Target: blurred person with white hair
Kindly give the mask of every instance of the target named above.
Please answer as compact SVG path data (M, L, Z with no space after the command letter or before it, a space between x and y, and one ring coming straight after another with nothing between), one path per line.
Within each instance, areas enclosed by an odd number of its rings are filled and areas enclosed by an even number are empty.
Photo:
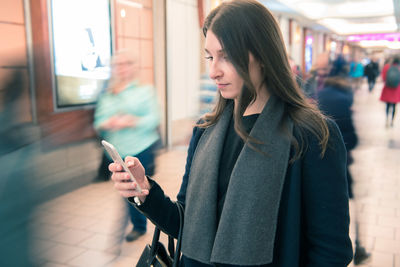
M94 126L100 137L114 145L119 152L122 158L131 155L135 155L145 165L149 175L153 175L155 170L155 152L160 140L158 128L160 120L159 110L153 86L143 86L136 80L139 69L136 60L129 51L122 51L113 56L112 63L112 74L107 91L100 96L97 104L95 113ZM147 218L128 203L130 218L133 225L133 229L126 237L127 242L134 241L145 233L147 229ZM100 180L104 180L109 179L110 174L107 167L112 161L108 154L103 154L102 162L99 170Z
M330 69L330 65L329 54L327 53L323 53L319 55L318 55L317 59L310 72L310 76L306 81L303 87L304 93L305 91L306 96L312 99L316 99L318 95L319 92L323 89L325 81L329 73Z

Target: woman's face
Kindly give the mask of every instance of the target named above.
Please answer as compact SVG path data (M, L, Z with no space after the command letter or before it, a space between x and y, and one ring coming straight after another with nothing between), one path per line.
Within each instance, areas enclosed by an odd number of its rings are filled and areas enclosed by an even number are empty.
M214 80L223 98L228 99L234 99L238 98L241 92L243 84L243 80L237 72L235 68L228 58L219 41L215 35L212 31L208 30L205 40L205 46L206 58L209 63L209 74L210 78Z
M228 99L237 99L240 95L244 82L242 77L237 72L234 66L227 56L215 34L210 30L208 30L205 40L205 46L206 58L209 62L209 77L214 80L223 98ZM256 61L251 53L249 53L249 73L251 81L256 88L260 86L262 79L261 69L260 64Z
M131 80L136 77L135 76L137 67L135 62L132 60L121 56L116 58L112 65L113 69L112 67L113 75L119 80L124 81Z

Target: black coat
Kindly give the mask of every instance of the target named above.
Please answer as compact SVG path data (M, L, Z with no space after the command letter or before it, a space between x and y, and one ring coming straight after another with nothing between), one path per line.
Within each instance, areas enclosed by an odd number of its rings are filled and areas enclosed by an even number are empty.
M289 165L286 175L280 204L277 230L274 249L274 258L272 263L264 266L294 267L299 266L317 267L326 266L347 266L352 258L352 247L349 235L349 223L348 194L346 176L346 153L342 138L336 125L330 120L330 143L324 157L320 157L320 148L317 139L310 134L308 138L308 149L302 158ZM153 185L144 203L138 207L146 216L164 231L176 237L178 232L179 218L177 208L164 193L157 183L150 181ZM185 172L178 197L178 201L184 203L192 159L203 130L195 127L189 148ZM184 266L208 266L199 262L183 257ZM290 152L293 156L294 149Z
M353 179L348 167L353 161L350 151L355 148L358 142L358 138L356 132L353 122L352 115L353 94L350 88L344 87L339 85L331 85L326 87L322 90L318 96L318 104L322 112L326 115L334 119L338 126L341 132L348 153L347 162L347 178L349 194L349 198L353 198Z
M353 94L351 88L329 85L322 90L318 95L318 104L321 111L326 115L332 118L337 124L343 137L343 138L347 151L351 151L356 146L358 142L358 138L356 132L353 122L352 116L352 112L351 108L353 103Z
M371 62L367 64L364 68L364 77L365 75L368 79L369 80L374 80L378 77L379 73L379 67L378 63L371 61Z

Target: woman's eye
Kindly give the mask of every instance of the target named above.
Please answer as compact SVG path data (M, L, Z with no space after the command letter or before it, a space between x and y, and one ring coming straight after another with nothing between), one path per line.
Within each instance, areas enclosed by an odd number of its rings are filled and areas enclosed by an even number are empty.
M213 57L210 56L206 56L205 59L208 60L212 61Z

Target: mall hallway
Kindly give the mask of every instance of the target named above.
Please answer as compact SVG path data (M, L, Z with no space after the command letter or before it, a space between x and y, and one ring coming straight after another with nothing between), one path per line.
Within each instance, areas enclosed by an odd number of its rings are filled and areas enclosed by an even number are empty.
M42 204L36 211L32 227L36 242L32 249L39 266L53 267L70 266L134 266L146 243L150 243L154 227L149 222L148 233L134 243L120 242L123 237L121 228L126 234L132 227L124 227L125 208L121 198L114 189L111 182L91 184ZM355 93L354 117L360 140L358 147L353 151L354 163L350 168L355 181L355 190L361 230L362 241L373 256L364 266L385 267L400 267L400 115L398 115L393 128L385 128L385 105L378 100L382 85L378 83L371 95L365 87ZM176 149L160 155L157 160L158 167L156 179L173 199L179 190L180 182L184 169L186 149ZM354 239L354 202L351 206L352 219L351 232Z

